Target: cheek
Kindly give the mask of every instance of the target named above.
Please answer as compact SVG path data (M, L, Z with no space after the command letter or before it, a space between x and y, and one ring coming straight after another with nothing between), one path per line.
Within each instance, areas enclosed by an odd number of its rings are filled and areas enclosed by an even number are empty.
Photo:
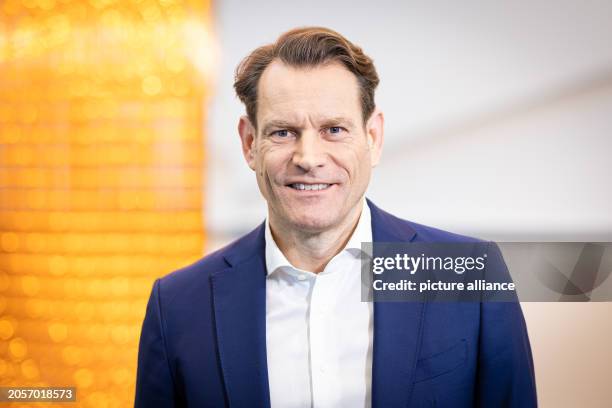
M258 177L265 179L272 182L282 176L287 162L286 154L281 149L268 149L261 152L259 165L257 169Z
M344 169L349 178L353 179L352 181L354 184L356 178L363 177L369 171L371 160L369 150L361 146L346 146L336 154L337 159L337 163Z

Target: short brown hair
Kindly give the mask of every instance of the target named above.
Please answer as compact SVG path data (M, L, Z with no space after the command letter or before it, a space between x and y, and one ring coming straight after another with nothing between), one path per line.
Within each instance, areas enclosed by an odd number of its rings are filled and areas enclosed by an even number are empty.
M330 29L322 27L304 27L291 30L281 35L274 43L262 46L256 49L243 59L236 69L234 87L237 95L244 104L250 121L256 127L256 122L258 83L261 76L266 67L276 58L288 65L298 67L310 67L337 61L341 63L356 76L360 90L362 112L364 124L375 108L374 92L379 82L377 73L371 58L364 54L360 47L352 43L340 34Z

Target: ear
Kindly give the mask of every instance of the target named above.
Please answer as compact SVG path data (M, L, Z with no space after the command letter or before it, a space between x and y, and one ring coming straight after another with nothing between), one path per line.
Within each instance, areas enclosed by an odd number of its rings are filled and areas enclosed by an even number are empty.
M367 137L371 158L372 167L375 167L379 162L382 152L384 136L384 117L383 113L380 109L376 108L371 115L366 124Z
M256 131L254 127L251 123L247 116L241 116L238 125L238 131L240 136L243 154L248 165L252 170L255 170L255 162L256 148L255 143L256 135Z

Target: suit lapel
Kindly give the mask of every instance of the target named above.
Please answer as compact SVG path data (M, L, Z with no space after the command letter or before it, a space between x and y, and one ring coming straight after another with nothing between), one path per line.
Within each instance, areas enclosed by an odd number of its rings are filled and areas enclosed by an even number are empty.
M372 408L407 406L409 404L420 345L422 324L425 307L423 302L374 302L374 311L373 357L372 378ZM404 222L381 210L368 200L372 216L372 229L374 242L409 242L415 238L415 231Z
M264 256L264 233L263 224L229 250L226 260L232 267L215 274L211 277L215 321L220 362L229 405L233 407L270 407L270 401L267 368L265 312L266 286L266 274Z

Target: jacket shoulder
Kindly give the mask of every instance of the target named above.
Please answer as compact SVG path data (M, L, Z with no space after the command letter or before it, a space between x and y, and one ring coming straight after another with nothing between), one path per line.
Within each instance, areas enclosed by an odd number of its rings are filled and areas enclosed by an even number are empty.
M387 212L377 209L383 213L387 220L392 222L398 228L404 230L412 230L415 234L413 241L422 242L440 242L457 243L461 242L466 243L475 243L484 242L483 240L469 236L463 235L448 231L403 219Z
M367 201L371 211L373 222L373 229L386 230L385 239L389 234L395 237L402 241L423 242L474 243L485 242L476 238L447 231L418 223L401 218L381 209L369 200Z
M486 242L481 239L448 231L425 225L406 220L399 219L415 230L416 234L415 240L426 242L440 242L457 243L461 242L466 243L479 243Z
M238 254L243 254L256 249L258 242L258 233L261 227L261 224L258 228L215 251L206 255L193 263L176 270L160 278L159 279L160 290L167 294L174 295L188 292L194 288L204 285L208 285L210 276L215 273L222 271L231 267L230 260Z

